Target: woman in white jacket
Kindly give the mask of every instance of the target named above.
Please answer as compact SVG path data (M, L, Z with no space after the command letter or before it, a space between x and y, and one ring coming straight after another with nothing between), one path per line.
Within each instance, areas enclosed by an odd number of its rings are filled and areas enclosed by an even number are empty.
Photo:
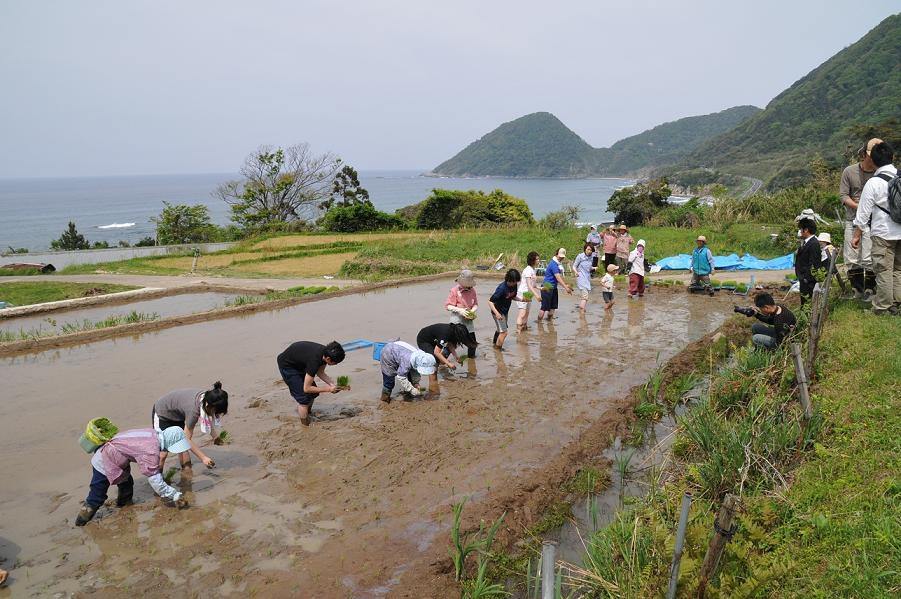
M628 259L630 265L629 276L629 295L630 299L636 297L643 297L645 289L644 278L646 273L647 261L644 254L645 248L645 241L642 239L637 242L636 249L631 252Z

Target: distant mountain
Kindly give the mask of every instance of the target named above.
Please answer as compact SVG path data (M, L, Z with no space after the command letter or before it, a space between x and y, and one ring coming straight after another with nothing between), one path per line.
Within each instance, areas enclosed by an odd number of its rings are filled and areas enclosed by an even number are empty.
M632 174L647 169L673 164L682 160L706 141L734 127L761 110L752 106L741 106L708 115L690 117L663 124L635 136L621 140L609 148L594 149L552 114L545 112L533 113L503 124L434 169L435 175L471 177L486 176L575 178L594 176L612 176Z
M807 165L814 154L819 153L837 163L846 162L850 151L862 144L862 136L868 129L880 135L880 129L894 128L889 123L901 115L901 14L887 18L858 41L839 52L774 98L765 109L731 130L706 143L683 162L686 167L715 166L717 170L760 178L775 187L796 183L799 177L807 176Z

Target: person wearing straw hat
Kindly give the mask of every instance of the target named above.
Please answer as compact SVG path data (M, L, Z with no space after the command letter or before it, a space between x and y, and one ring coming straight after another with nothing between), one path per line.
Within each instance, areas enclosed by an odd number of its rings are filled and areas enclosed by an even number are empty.
M392 392L396 385L403 392L415 397L421 395L418 384L422 375L429 377L429 391L434 394L438 393L438 382L435 356L402 341L396 341L386 344L380 353L380 366L383 379L383 386L380 400L390 404Z
M123 507L132 503L134 482L130 469L130 463L135 462L141 473L147 476L151 487L161 498L171 500L178 507L188 507L182 493L165 482L162 473L165 461L170 453L179 454L189 451L191 447L183 428L174 425L160 432L153 429L137 429L120 432L98 449L91 458L92 474L89 492L75 522L76 526L83 526L89 522L106 500L109 487L114 484L118 487L117 507ZM212 462L208 467L213 468Z
M696 247L693 251L691 259L690 271L692 274L691 286L695 288L703 287L711 296L713 292L710 281L711 276L715 273L714 258L711 251L706 245L707 241L705 235L699 235L696 240Z
M463 269L456 280L456 284L450 291L445 303L446 310L450 313L450 323L455 324L461 324L465 326L473 343L467 348L467 357L471 359L476 357L476 341L474 321L478 307L478 301L474 287L475 283L474 275L471 270Z
M634 241L628 231L628 227L624 224L620 224L618 230L618 234L616 246L616 263L619 267L620 272L626 270L631 247L631 245Z
M816 236L821 248L821 261L828 267L830 261L834 259L837 253L837 249L833 246L830 233L826 232L821 232Z

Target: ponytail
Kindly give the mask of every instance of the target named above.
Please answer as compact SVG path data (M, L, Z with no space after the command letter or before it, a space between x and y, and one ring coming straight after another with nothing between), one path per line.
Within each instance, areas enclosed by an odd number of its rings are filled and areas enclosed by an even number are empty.
M202 401L202 405L205 412L214 416L219 416L227 414L228 408L228 393L222 389L222 382L216 381L213 385L212 389L205 392Z

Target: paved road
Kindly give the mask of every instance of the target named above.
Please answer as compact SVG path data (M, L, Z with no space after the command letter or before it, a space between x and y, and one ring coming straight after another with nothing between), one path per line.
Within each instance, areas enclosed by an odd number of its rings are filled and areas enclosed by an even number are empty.
M750 181L751 185L740 197L742 199L748 198L758 192L762 188L763 184L762 180L750 177L743 177L745 180Z
M2 277L0 285L6 282L19 281L91 282L130 285L140 287L149 287L170 288L186 286L204 282L208 284L250 289L273 289L282 290L297 286L329 286L346 287L360 284L360 281L340 279L310 278L277 279L273 278L245 278L190 276L169 276L114 274L84 274L82 275L43 275L16 277Z

